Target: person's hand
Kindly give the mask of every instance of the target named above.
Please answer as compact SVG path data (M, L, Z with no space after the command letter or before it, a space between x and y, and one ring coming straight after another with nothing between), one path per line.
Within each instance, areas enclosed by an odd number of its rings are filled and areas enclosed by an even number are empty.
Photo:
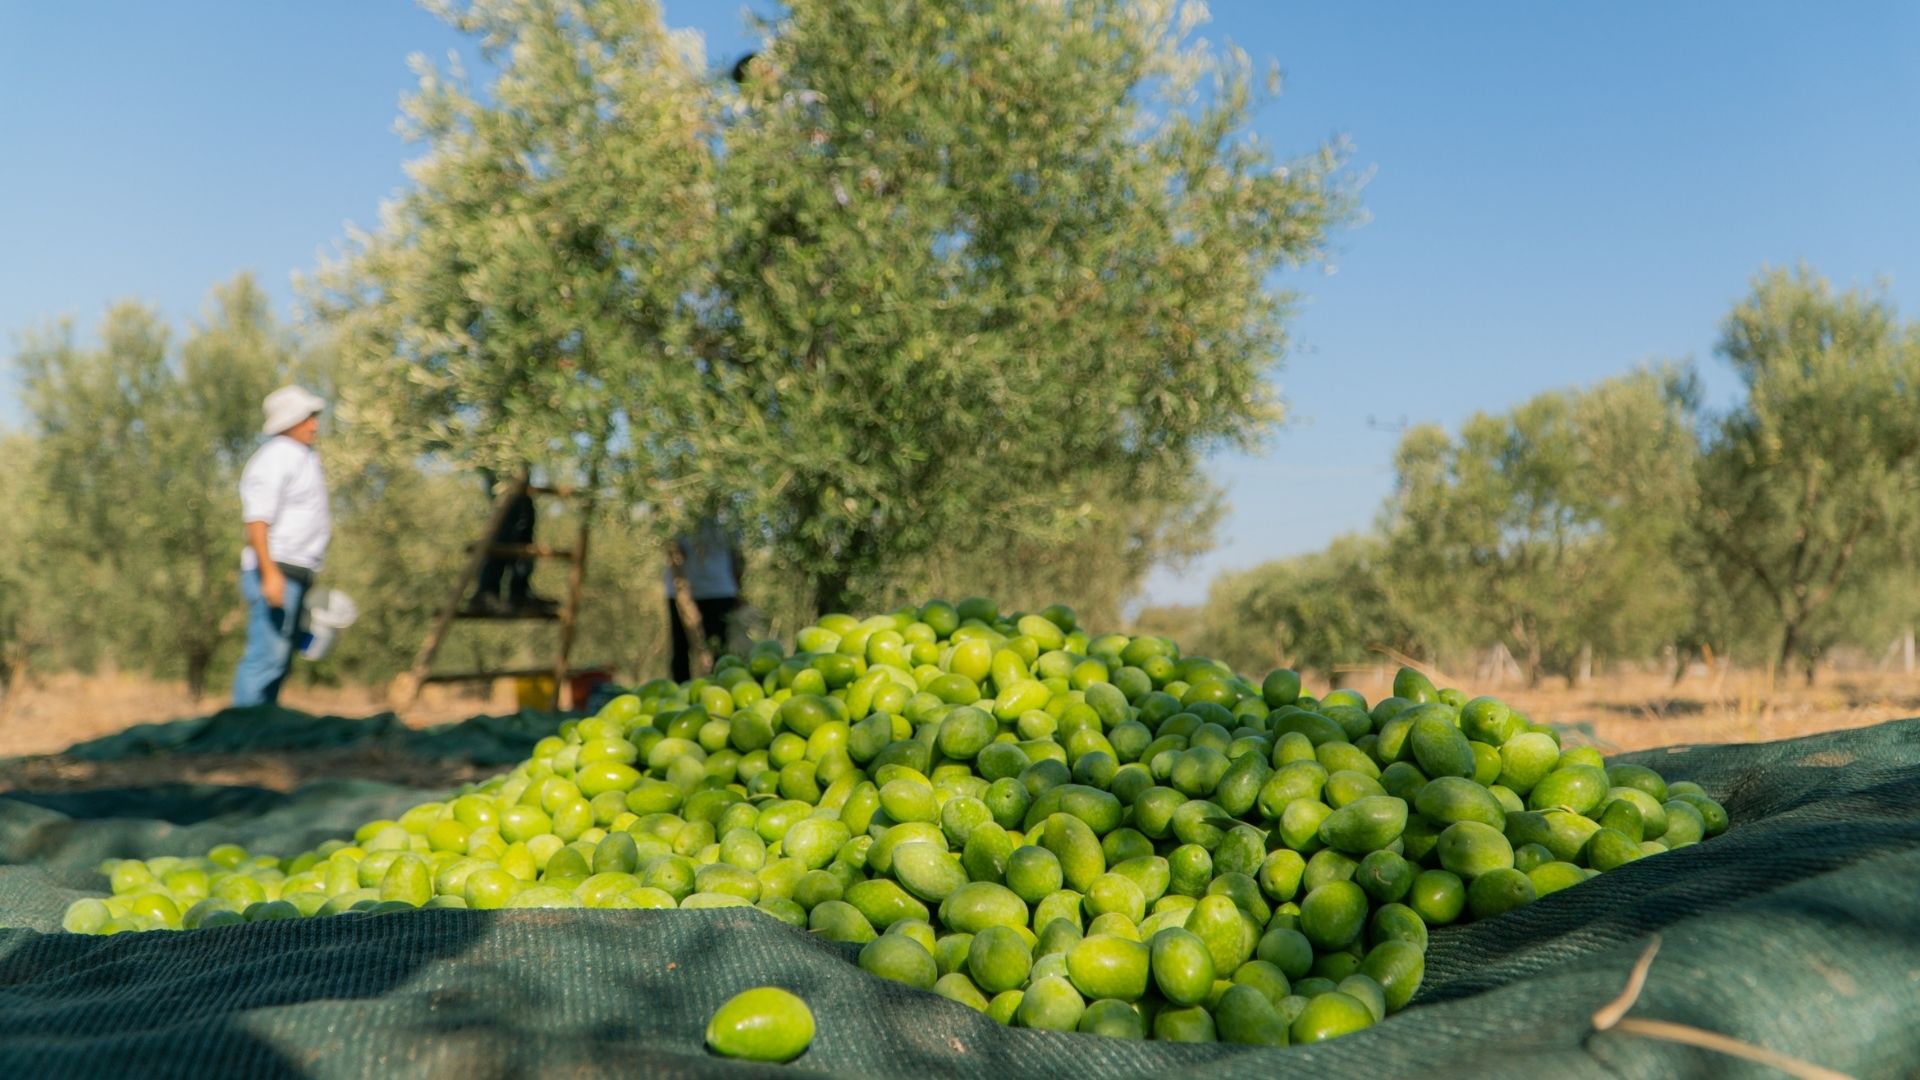
M270 561L261 566L261 593L272 608L279 609L284 608L285 586L285 577L283 572Z

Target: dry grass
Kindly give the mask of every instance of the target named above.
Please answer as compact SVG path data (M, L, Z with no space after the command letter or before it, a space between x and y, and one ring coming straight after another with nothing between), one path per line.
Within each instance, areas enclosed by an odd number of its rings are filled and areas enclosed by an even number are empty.
M169 721L205 715L226 706L226 686L196 702L187 694L184 684L121 674L90 675L59 674L19 687L0 713L0 757L55 753L74 744L117 732L137 724ZM460 720L484 712L510 712L518 707L509 685L502 689L465 692L442 686L427 687L419 702L401 712L408 726L423 727ZM291 686L281 694L282 705L313 714L361 717L392 710L383 688L335 688Z
M1521 685L1473 687L1470 681L1449 680L1473 691L1493 694L1539 721L1572 726L1578 736L1608 752L1676 745L1774 741L1920 715L1920 674L1823 673L1820 683L1808 688L1799 677L1771 681L1761 670L1691 674L1675 685L1667 675L1634 673L1600 676L1584 687L1568 687L1556 679L1531 690ZM1389 692L1391 670L1349 675L1346 683L1373 698Z
M0 758L15 758L0 765L0 789L52 790L136 786L165 782L240 784L287 790L316 779L354 777L426 786L447 785L478 778L480 771L468 763L415 757L384 746L243 755L179 755L120 762L81 762L59 754L68 746L140 724L201 715L223 704L218 700L190 701L182 686L126 676L56 676L16 694L0 724ZM1768 741L1866 725L1920 714L1920 676L1836 673L1809 689L1794 679L1769 687L1764 672L1692 675L1678 684L1654 674L1613 675L1573 689L1556 682L1533 690L1518 685L1473 687L1501 697L1536 719L1572 726L1576 740L1589 741L1610 752L1680 744ZM510 683L487 693L463 693L436 686L402 716L409 726L422 727L515 708ZM282 698L289 707L317 714L364 716L388 710L383 690L292 688ZM1391 670L1349 673L1346 682L1372 699L1388 693Z

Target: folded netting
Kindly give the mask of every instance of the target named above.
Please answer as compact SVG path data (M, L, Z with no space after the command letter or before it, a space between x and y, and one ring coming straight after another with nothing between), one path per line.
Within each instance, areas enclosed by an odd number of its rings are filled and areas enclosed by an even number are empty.
M1425 984L1414 1006L1361 1033L1313 1046L1274 1050L1138 1042L1003 1028L964 1006L864 974L852 952L751 911L426 911L268 922L191 932L77 936L53 932L68 901L105 888L93 867L102 857L200 854L222 840L289 854L427 796L369 783L315 785L291 796L187 789L0 800L1 890L0 930L0 1076L726 1075L1185 1077L1756 1077L1782 1074L1732 1057L1619 1029L1596 1034L1592 1014L1620 994L1652 933L1663 942L1628 1016L1685 1024L1861 1077L1911 1077L1920 1061L1920 719L1769 744L1678 748L1622 756L1698 783L1727 806L1732 828L1705 843L1646 858L1497 918L1434 931ZM812 1003L819 1031L809 1051L785 1068L723 1061L702 1048L709 1014L742 988L788 986Z

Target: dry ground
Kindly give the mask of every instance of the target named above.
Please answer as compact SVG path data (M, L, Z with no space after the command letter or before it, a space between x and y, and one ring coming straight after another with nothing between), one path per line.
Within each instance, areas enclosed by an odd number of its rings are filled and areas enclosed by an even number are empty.
M197 702L190 698L183 683L161 682L130 675L93 675L59 674L21 686L0 711L0 758L57 752L71 745L117 732L133 725L201 716L225 707L227 687L221 686ZM510 712L518 707L508 686L500 692L459 692L450 687L430 686L422 693L420 701L401 713L408 726L423 727L456 721L476 714ZM281 695L281 705L317 715L365 716L391 710L384 688L289 686Z
M19 689L0 711L0 789L45 791L145 786L160 783L246 785L286 791L313 780L357 778L429 787L450 785L481 778L488 772L466 762L422 757L381 745L240 755L194 754L99 762L78 760L59 754L67 747L145 723L164 722L204 715L225 705L224 694L193 702L183 685L123 675L77 676L56 675ZM510 683L490 691L464 692L448 687L428 687L418 702L400 714L409 727L426 727L460 720L481 713L507 713L517 708ZM311 714L362 717L390 710L384 689L291 687L282 694L282 704Z
M309 780L354 777L436 787L477 778L482 771L464 762L422 758L382 746L246 755L182 755L115 762L82 762L58 754L68 746L139 724L202 715L221 704L216 700L192 703L181 686L125 676L57 676L17 692L0 719L0 760L0 791L140 786L164 782L245 784L287 791ZM1795 679L1769 685L1765 672L1735 672L1691 675L1676 685L1664 676L1638 673L1599 678L1586 687L1568 688L1556 680L1536 690L1515 685L1474 688L1501 697L1538 720L1575 725L1577 736L1610 752L1677 744L1769 741L1920 715L1920 675L1827 672L1812 689ZM515 708L510 685L485 695L434 688L402 716L408 725L422 727ZM284 704L313 714L369 716L389 708L382 690L295 688L284 694ZM1391 671L1349 674L1348 683L1374 699L1387 693Z

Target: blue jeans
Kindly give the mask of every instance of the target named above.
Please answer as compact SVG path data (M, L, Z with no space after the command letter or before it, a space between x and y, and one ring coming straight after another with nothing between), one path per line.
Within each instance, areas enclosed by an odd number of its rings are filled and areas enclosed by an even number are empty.
M305 586L289 578L284 583L283 607L271 607L262 593L260 572L256 569L242 571L240 585L248 610L246 648L235 671L232 703L236 708L275 703L284 679L291 667L294 653L293 642L305 597Z

